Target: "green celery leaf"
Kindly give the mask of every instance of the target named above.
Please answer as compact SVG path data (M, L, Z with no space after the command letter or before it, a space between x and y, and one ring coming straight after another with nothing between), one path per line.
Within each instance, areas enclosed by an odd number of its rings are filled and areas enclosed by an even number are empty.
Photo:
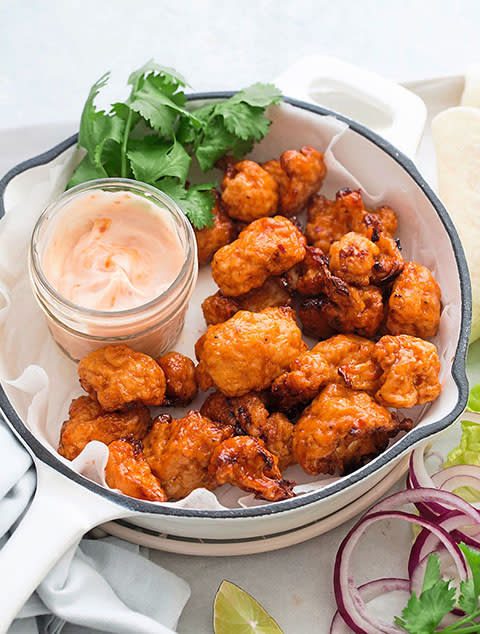
M243 102L252 106L264 108L272 104L278 104L281 100L281 92L274 84L268 84L256 83L240 91L232 97L232 102Z
M110 73L106 73L93 85L90 91L81 116L78 144L86 149L94 164L101 168L101 156L105 142L110 139L121 143L125 127L125 123L123 119L114 114L107 114L103 111L97 111L94 104L95 99L101 88L107 83Z
M178 178L181 184L185 183L190 165L192 159L185 150L181 144L176 141L172 143L168 141L161 141L157 136L149 135L140 140L130 141L127 155L130 161L135 178L138 180L153 184L162 177L168 176Z
M470 391L467 405L467 409L476 412L480 412L480 383L473 387Z
M433 634L442 620L455 606L455 588L450 586L451 581L446 581L439 579L431 586L422 592L418 598L413 592L406 606L402 612L402 618L396 617L394 622L411 634Z
M432 553L428 558L425 573L422 589L422 593L423 592L434 586L436 582L440 579L440 564L438 555L436 553Z
M90 159L89 155L86 155L79 164L73 173L72 176L67 184L66 189L69 189L81 183L101 178L106 178L108 175L104 168L94 165Z
M226 102L218 108L217 112L223 116L226 129L233 134L245 141L252 139L259 142L268 132L271 122L265 114L263 108L252 107L244 103L232 103Z

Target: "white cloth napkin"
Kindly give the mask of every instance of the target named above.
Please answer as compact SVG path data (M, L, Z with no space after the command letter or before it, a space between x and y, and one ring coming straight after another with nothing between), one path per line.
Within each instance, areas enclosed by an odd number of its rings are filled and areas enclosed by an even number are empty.
M144 548L113 538L99 539L83 539L66 553L50 572L27 602L7 634L97 634L101 632L112 632L119 634L169 634L174 632L179 617L190 594L190 589L186 582L150 561ZM6 542L27 509L35 489L35 471L30 457L13 435L4 421L0 420L0 548ZM0 582L7 592L8 580L2 579L0 569Z

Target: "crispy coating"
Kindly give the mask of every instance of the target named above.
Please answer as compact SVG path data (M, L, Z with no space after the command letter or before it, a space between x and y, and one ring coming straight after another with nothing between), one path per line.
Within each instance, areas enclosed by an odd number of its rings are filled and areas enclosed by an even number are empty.
M259 391L269 387L272 381L289 367L290 363L305 350L306 346L301 337L301 332L296 323L294 311L289 307L266 308L259 313L240 311L227 321L210 327L196 347L196 352L200 362L197 371L197 379L202 390L213 385L227 397L240 396L252 391Z
M276 277L271 277L260 287L252 290L245 294L235 298L223 296L220 291L211 296L207 297L202 304L202 309L207 325L212 325L224 322L240 310L248 310L252 312L259 312L268 307L289 306L292 302L292 298L281 279Z
M204 487L210 489L215 488L215 482L208 473L208 467L212 453L217 445L233 434L233 427L219 425L202 415L197 411L191 411L181 419L168 421L165 417L160 417L154 421L152 429L144 440L145 456L153 472L159 479L169 499L176 500L184 498L196 488Z
M441 386L439 379L440 363L436 347L431 343L409 335L386 335L379 340L375 346L374 358L383 371L381 378L381 385L375 396L376 400L387 407L402 408L407 408L433 401L437 398L441 391Z
M334 275L342 279L346 282L358 286L369 286L375 262L380 253L378 246L366 237L354 232L349 232L330 246L329 257L330 269Z
M266 449L262 440L248 436L237 436L224 441L216 447L210 460L209 471L210 476L220 485L227 483L235 485L248 492L254 492L256 497L274 501L295 497L292 491L293 483L284 480L278 467L278 459Z
M134 351L125 345L118 345L106 347L93 351L81 360L78 366L78 373L82 387L89 393L92 398L96 398L105 411L115 411L132 402L141 402L146 405L156 406L162 404L165 395L166 383L164 373L158 364L148 355Z
M395 436L399 431L410 428L412 422L408 420L400 421L396 416L377 403L367 393L353 390L337 384L330 384L324 388L311 404L303 413L295 427L293 446L295 457L307 474L316 475L322 473L333 474L337 471L341 474L350 471L367 462L386 448L390 438Z
M353 232L363 235L375 243L379 250L380 257L376 257L376 266L374 271L379 282L392 278L400 272L403 261L399 248L393 237L397 224L396 214L390 207L382 206L374 210L369 210L364 206L360 190L343 189L337 192L335 201L331 201L320 195L313 197L308 209L308 220L306 231L308 242L328 254L331 244L341 239L348 232Z
M280 161L270 161L262 166L271 174L278 184L280 195L279 211L286 216L291 216L303 211L310 197L318 191L326 174L326 168L322 154L312 147L304 145L299 151L289 149L281 154Z
M437 334L440 321L441 301L441 292L439 286L428 268L415 262L406 262L402 272L395 280L389 300L386 327L391 334L407 334L423 338L433 337Z
M301 301L297 309L297 313L302 325L302 329L305 334L316 339L321 340L326 339L336 333L335 330L330 326L322 310L322 304L329 300L321 297L319 298L307 298Z
M309 303L309 316L314 320L314 310L318 310L318 320L321 326L322 316L328 325L335 331L345 333L355 333L362 336L369 337L374 335L382 322L384 315L383 297L379 289L374 286L367 286L358 288L348 284L331 273L328 267L328 259L319 248L307 247L306 257L300 265L300 274L296 283L297 291L306 296L316 297L317 301Z
M337 335L315 345L311 350L304 353L292 362L289 371L281 375L273 382L271 390L276 404L283 410L288 410L300 403L305 403L312 400L319 392L322 387L329 383L338 383L350 388L365 391L373 394L379 389L381 370L373 358L375 346L374 342L354 335Z
M125 440L117 440L109 444L109 456L105 471L105 477L108 487L118 489L124 494L135 498L152 501L164 502L167 498L158 480L153 474L146 460L142 450L141 441L130 442Z
M218 192L214 190L216 197L215 205L212 211L214 217L212 227L205 227L200 230L194 228L195 235L197 243L198 260L200 265L208 263L218 249L233 241L237 235L237 230L235 224L225 211L219 198Z
M217 251L212 262L212 274L215 281L224 295L237 297L246 293L252 289L262 286L270 275L281 275L305 257L305 238L290 220L281 216L276 216L272 218L261 218L249 224L247 228L241 232L237 240Z
M222 181L222 201L229 216L240 221L249 222L267 216L272 216L277 213L279 200L277 183L271 175L256 162L248 160L244 160L237 163L228 165Z
M215 421L234 426L236 435L245 434L262 439L267 449L278 458L280 471L282 471L295 462L292 450L292 443L294 426L285 415L279 412L269 413L262 395L257 393L251 393L244 396L229 399L219 392L214 392L206 400L202 406L201 413Z
M98 402L87 396L82 396L72 401L69 411L69 419L63 423L61 431L58 452L67 459L72 460L78 455L89 442L94 440L108 444L120 438L126 438L141 439L147 434L151 421L148 409L140 404L135 404L119 412L105 412Z
M184 405L190 403L195 397L197 393L197 385L195 375L195 365L189 357L174 351L161 356L157 361L164 373L166 381L166 399L169 404L179 404ZM164 402L164 405L168 403Z

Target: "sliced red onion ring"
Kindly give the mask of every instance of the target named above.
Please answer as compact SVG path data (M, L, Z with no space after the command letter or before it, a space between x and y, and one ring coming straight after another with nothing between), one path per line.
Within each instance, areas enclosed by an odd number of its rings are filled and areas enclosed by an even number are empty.
M384 594L399 591L410 593L409 584L409 580L398 578L381 578L364 584L358 587L358 592L362 600L367 603ZM350 634L350 630L340 614L337 610L333 618L330 629L330 634Z
M441 488L444 483L451 478L459 476L460 477L468 476L480 480L480 467L472 465L455 465L441 470L433 475L431 478L435 487Z
M374 617L367 613L366 606L353 582L353 578L350 568L350 561L357 543L369 526L378 521L386 519L403 519L407 521L424 527L437 536L454 561L460 579L465 580L467 576L467 569L463 554L453 539L445 530L429 520L402 511L390 510L393 504L403 505L417 501L429 501L432 493L428 493L423 497L419 495L423 491L413 490L393 495L373 507L351 530L343 541L337 554L334 570L334 590L338 609L345 623L357 634L399 634L402 630L395 626ZM457 497L452 494L443 492L447 496Z

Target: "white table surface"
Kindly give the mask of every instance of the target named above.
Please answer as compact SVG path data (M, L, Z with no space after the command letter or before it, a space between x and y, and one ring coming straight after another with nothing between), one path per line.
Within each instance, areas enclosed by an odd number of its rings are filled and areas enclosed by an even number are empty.
M95 79L110 67L113 72L111 95L123 96L123 85L129 71L151 57L184 73L195 90L239 88L254 81L272 79L299 57L315 53L329 54L362 65L395 79L417 78L462 72L478 55L478 24L480 20L480 4L475 0L456 1L438 0L387 2L383 0L337 1L311 0L245 0L241 3L209 0L104 1L20 0L0 5L0 129L0 175L20 161L46 149L75 131L77 120L88 89ZM333 611L332 566L340 541L351 526L351 522L325 535L282 551L234 558L199 558L154 552L151 558L189 581L193 593L180 620L179 633L202 634L210 632L213 597L222 578L231 579L253 594L278 621L286 634L326 633ZM363 545L372 565L365 573L372 577L400 574L411 536L408 529L391 531L385 524L372 533Z

